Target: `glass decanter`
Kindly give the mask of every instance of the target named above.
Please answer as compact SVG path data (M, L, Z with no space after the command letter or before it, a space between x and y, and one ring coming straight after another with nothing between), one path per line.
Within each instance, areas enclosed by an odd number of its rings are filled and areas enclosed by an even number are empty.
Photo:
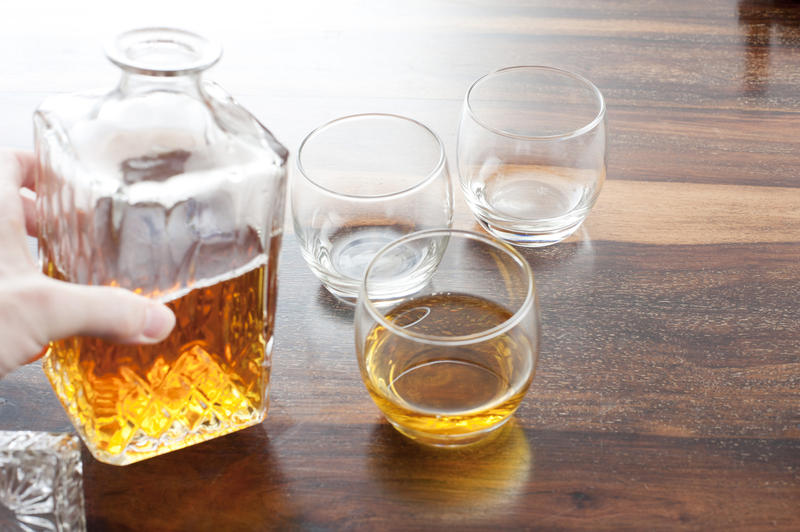
M51 343L44 359L44 370L77 431L98 461L123 465L207 440L263 421L267 411L276 300L277 269L284 214L287 152L268 130L218 86L201 78L204 71L219 60L221 48L196 34L169 28L132 30L119 36L107 50L109 59L123 70L119 85L111 91L55 96L45 101L34 115L36 153L38 158L37 209L40 224L39 253L42 270L52 277L80 284L120 286L167 303L177 315L176 328L166 340L153 346L118 345L90 337L74 337Z

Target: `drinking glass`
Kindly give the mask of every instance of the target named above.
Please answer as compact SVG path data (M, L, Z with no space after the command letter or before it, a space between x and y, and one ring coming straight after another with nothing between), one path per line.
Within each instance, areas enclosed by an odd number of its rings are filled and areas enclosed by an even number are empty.
M435 133L421 123L406 117L387 114L362 114L340 118L324 125L309 134L299 148L297 164L298 174L292 181L291 199L294 227L304 258L313 272L333 295L350 303L355 301L365 267L380 248L401 236L422 229L451 226L453 217L453 192L443 145ZM403 247L404 254L393 256L394 264L388 274L402 276L413 285L422 282L438 260L439 246L419 246Z
M547 246L565 239L579 227L596 201L606 176L606 131L605 104L601 93L591 82L579 75L555 68L540 66L519 66L500 69L473 82L466 95L459 129L457 153L460 182L468 204L479 223L493 235L515 245L531 247Z
M526 260L507 244L474 232L444 229L418 232L401 238L379 251L366 270L361 286L355 317L355 342L362 378L373 400L391 424L403 434L422 443L438 446L456 446L477 442L504 424L518 407L533 378L538 357L539 321L533 274ZM443 255L427 284L401 297L387 297L386 284L392 281L382 273L393 255L426 243L447 241Z

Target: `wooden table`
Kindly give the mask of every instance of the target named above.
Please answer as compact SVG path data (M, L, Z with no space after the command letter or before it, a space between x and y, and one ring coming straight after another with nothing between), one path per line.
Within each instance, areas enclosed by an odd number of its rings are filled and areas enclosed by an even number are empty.
M576 237L549 249L521 251L535 270L544 326L539 372L514 421L492 444L454 452L432 451L403 439L382 419L360 381L353 347L352 310L325 293L303 262L295 239L288 233L282 253L271 410L264 424L208 443L123 468L105 465L84 454L86 509L90 530L433 529L693 529L800 530L800 2L738 0L646 2L570 0L381 1L252 3L233 0L220 9L150 0L120 7L87 1L7 6L0 27L3 73L0 79L0 143L30 148L30 113L45 94L112 84L117 73L103 61L98 44L120 27L168 23L199 29L224 41L227 55L210 74L264 121L294 153L307 130L347 113L376 111L404 113L429 124L445 139L454 176L455 135L461 100L470 81L495 68L515 64L548 64L576 70L594 81L607 97L610 136L608 180L597 205ZM72 430L37 363L0 381L0 429ZM476 228L460 195L455 226Z

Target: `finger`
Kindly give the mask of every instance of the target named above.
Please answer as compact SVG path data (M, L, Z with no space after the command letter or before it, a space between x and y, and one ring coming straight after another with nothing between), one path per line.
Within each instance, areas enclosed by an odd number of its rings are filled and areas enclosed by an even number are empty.
M159 342L168 336L175 324L175 316L169 308L158 302L120 288L76 285L47 278L42 279L48 286L45 316L47 330L43 332L47 341L75 335L94 336L121 343L139 343L150 344Z
M7 175L8 177L16 187L26 187L32 189L35 187L35 175L34 171L35 165L35 158L32 153L18 150L14 150L6 148L0 148L0 175Z
M26 231L28 235L34 237L38 235L38 223L35 208L35 194L29 189L25 188L21 188L20 191L25 221Z

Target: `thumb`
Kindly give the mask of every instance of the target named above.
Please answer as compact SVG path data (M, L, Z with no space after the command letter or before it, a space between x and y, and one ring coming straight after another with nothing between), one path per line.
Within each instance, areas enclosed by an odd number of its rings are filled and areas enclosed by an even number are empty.
M119 343L141 343L150 344L159 342L168 336L175 324L175 316L169 308L158 302L120 288L100 286L86 286L45 278L48 287L44 312L41 322L46 329L42 332L48 341L75 335L94 336Z

